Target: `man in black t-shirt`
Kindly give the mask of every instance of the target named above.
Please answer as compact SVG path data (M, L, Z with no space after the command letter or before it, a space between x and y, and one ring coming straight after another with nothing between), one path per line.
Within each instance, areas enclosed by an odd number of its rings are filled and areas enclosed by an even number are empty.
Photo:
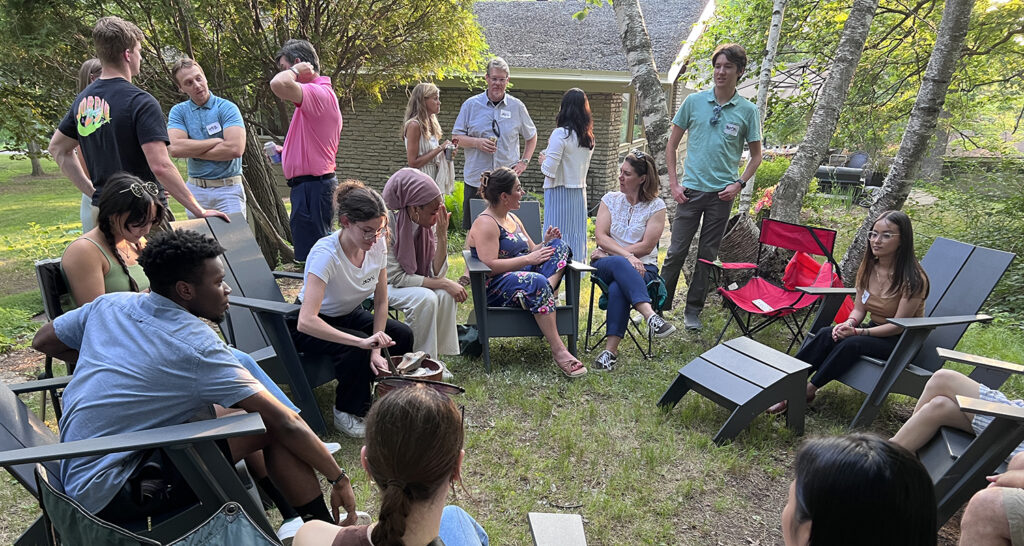
M167 152L169 141L164 116L155 98L132 84L131 80L140 70L142 32L137 26L117 17L105 17L98 20L93 30L93 38L102 67L101 76L78 95L51 139L49 151L64 173L84 194L92 197L94 222L100 196L106 180L116 172L125 171L147 181L157 182L197 217L218 216L228 219L221 211L204 209L189 191ZM89 171L87 176L75 156L75 148L80 145Z

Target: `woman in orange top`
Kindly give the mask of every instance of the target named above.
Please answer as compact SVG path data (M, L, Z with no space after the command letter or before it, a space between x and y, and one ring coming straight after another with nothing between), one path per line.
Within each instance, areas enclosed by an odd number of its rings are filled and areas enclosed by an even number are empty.
M855 307L845 322L819 330L811 341L798 352L795 357L811 364L814 374L807 386L807 401L813 400L818 389L839 376L863 355L883 359L888 358L895 346L903 329L887 321L891 318L923 316L929 285L927 276L914 254L913 233L910 219L903 211L886 211L879 216L868 235L869 243L857 273ZM780 413L788 407L784 400L768 409L769 413ZM869 313L870 321L863 323Z

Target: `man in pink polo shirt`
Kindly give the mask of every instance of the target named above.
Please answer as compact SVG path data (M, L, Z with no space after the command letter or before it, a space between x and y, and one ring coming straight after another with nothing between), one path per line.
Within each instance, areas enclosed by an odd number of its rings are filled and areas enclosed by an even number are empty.
M277 97L295 104L295 110L281 152L284 175L290 188L291 212L290 221L296 260L305 261L309 250L317 240L331 233L333 192L337 184L335 171L342 121L337 98L329 77L319 75L319 58L313 46L306 40L291 39L286 41L276 55L276 62L281 71L271 81L271 90Z

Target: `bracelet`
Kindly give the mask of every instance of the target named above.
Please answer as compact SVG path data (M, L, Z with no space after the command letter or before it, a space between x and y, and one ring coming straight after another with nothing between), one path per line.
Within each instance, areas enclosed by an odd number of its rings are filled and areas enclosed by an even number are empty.
M335 480L327 479L327 481L333 486L335 485L342 480L343 479L348 477L344 468L341 468L341 472L338 478L334 479Z
M297 76L299 75L299 71L298 70L295 66L292 66L288 69L292 72Z

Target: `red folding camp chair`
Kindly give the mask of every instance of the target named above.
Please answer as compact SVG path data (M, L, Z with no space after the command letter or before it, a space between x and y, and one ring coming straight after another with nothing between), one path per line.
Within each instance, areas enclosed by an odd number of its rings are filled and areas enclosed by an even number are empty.
M705 260L699 260L711 266L717 278L724 278L721 274L724 270L754 269L754 276L741 287L717 287L723 303L730 310L730 315L716 343L720 342L734 319L745 336L749 337L778 321L786 325L793 336L787 351L791 350L798 339L802 338L803 328L811 313L797 313L809 308L820 301L820 297L800 291L797 286L829 287L842 285L839 273L840 269L832 255L836 234L834 230L765 219L761 222L758 253L758 264L767 245L792 250L797 252L787 269L796 272L801 268L807 269L806 255L801 259L801 253L825 257L826 261L820 265L813 279L805 278L796 281L797 285L779 286L761 277L756 263L716 263ZM800 275L789 275L798 280ZM799 281L811 280L808 284Z

